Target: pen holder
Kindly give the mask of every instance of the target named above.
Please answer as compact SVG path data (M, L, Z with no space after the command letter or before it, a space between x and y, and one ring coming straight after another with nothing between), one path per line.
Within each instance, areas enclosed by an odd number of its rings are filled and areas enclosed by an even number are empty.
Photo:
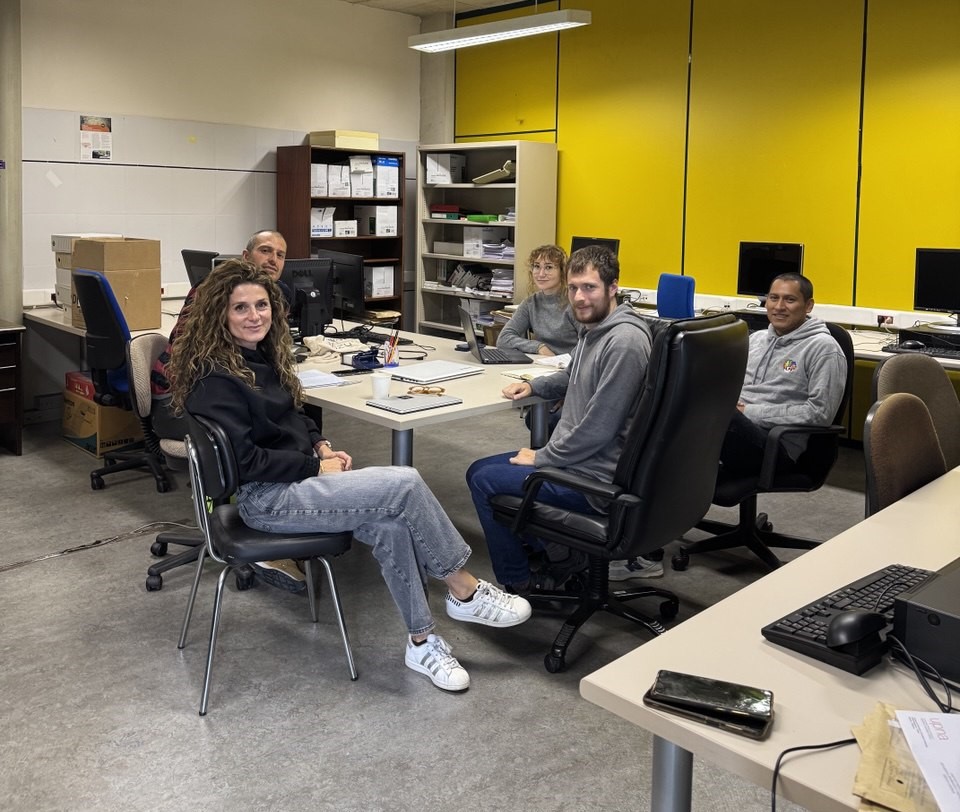
M395 368L399 366L399 352L398 347L384 344L381 349L378 357L384 368Z

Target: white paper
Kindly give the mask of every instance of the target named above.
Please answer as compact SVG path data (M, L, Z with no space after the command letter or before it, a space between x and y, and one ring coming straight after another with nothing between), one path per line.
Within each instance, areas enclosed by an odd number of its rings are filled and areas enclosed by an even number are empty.
M563 354L552 356L539 356L533 360L535 364L551 367L558 369L563 369L571 362L571 356L568 352Z
M960 812L960 716L937 713L909 711L897 711L897 719L911 749L912 753L942 812Z
M328 372L320 370L305 370L297 373L301 383L304 388L314 388L340 386L344 384L343 379Z

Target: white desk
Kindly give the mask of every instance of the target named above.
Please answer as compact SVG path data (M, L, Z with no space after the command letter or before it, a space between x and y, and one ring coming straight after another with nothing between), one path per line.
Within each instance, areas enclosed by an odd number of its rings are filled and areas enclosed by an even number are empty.
M918 685L912 673L885 662L860 678L764 641L760 628L839 586L893 562L937 570L960 554L960 467L918 491L585 678L580 683L581 696L654 733L652 808L656 812L690 809L690 784L693 753L762 787L769 787L776 758L786 748L846 739L880 699L906 709L936 710ZM772 733L765 742L757 742L649 709L641 702L658 669L670 669L772 689L776 716ZM785 759L778 788L784 797L817 812L858 809L859 800L851 792L860 749L853 745L837 750L797 754Z
M413 430L448 421L467 419L492 412L516 409L523 405L534 406L531 426L531 447L539 448L547 442L547 403L534 398L518 402L505 399L501 393L506 384L516 381L501 374L504 370L528 367L532 364L506 365L476 365L483 370L480 374L440 382L446 393L463 399L461 404L402 415L367 406L365 401L371 398L370 375L347 376L348 385L304 390L308 403L390 429L392 433L392 463L398 465L413 465ZM428 354L427 361L446 360L462 363L476 362L470 353L457 351L453 348L458 342L445 338L408 333L400 333L416 343L436 348ZM391 386L391 394L405 393L411 384L394 380ZM338 367L329 365L311 365L308 359L302 366L330 370ZM419 362L400 360L401 367ZM416 348L404 345L401 350Z
M24 310L23 317L26 322L50 328L80 337L85 336L85 329L72 325L72 315L70 310L52 305ZM161 307L161 324L158 328L130 332L132 336L155 332L159 332L168 335L172 331L183 303L183 299L162 300Z

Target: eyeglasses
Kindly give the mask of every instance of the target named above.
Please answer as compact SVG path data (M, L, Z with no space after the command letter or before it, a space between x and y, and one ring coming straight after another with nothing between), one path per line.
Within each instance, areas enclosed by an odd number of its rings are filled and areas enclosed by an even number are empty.
M557 266L552 264L532 264L532 271L534 275L545 275L554 273L558 270Z
M439 396L444 394L445 390L443 387L433 386L413 386L408 389L408 394L413 395L434 395Z

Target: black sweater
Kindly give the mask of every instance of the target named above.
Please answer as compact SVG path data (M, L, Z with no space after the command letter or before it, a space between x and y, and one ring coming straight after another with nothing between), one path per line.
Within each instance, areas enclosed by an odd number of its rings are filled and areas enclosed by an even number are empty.
M224 370L217 369L197 382L186 400L187 412L214 420L225 429L232 443L238 466L240 482L296 482L318 474L320 461L314 454L314 445L323 438L315 425L301 410L295 409L292 397L282 387L275 369L260 352L240 348L246 363L254 373L257 389L251 388L247 383Z

